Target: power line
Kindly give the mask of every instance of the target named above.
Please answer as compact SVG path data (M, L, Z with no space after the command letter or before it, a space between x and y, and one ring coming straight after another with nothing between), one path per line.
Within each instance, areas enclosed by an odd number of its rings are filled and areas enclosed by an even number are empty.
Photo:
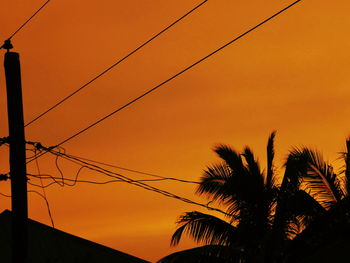
M149 43L161 35L176 24L182 20L207 2L209 0L205 0L198 5L193 8L181 17L179 18L161 31L152 37L132 51L106 69L102 72L86 83L82 86L77 89L46 110L40 114L32 120L25 125L25 127L26 127L33 123L37 120L39 119L49 112L54 109L67 100L88 86L96 80L104 75L116 66L131 56L139 50L141 49Z
M11 198L13 196L5 194L4 193L0 193L0 195L6 197Z
M201 59L182 70L166 80L139 96L122 106L105 116L94 122L85 128L64 140L56 146L60 146L65 143L78 136L110 117L141 99L156 90L172 80L176 78L194 67L202 62L220 51L238 40L264 24L280 14L296 4L302 0L297 0L291 4L260 23L240 35L212 52Z
M45 201L47 208L49 212L49 215L51 222L52 227L55 228L53 219L52 217L49 203L46 197L46 195L44 195L38 192L39 191L32 190L28 190L27 193L34 193L38 195ZM12 196L13 195L3 194L5 193L0 193L0 196L5 196L3 197L11 198ZM38 185L36 186L40 187L42 186Z
M65 154L61 152L55 151L52 149L47 149L47 152L53 154L62 158L91 170L108 176L119 180L124 182L144 189L150 191L158 193L164 196L176 199L191 204L203 207L209 210L214 211L221 213L225 215L230 215L220 209L212 207L207 204L198 203L187 198L182 197L156 187L147 184L138 180L135 180L121 174L113 172L106 169L79 159Z
M151 173L141 171L133 169L123 167L103 162L90 159L75 155L69 154L68 154L64 152L65 156L98 164L126 171L157 178L159 179L142 179L139 181L163 181L167 180L180 182L184 183L199 184L199 182L176 178L174 177L167 177ZM29 158L32 159L27 162L27 163L31 162L33 160L37 160L38 156L37 151L40 150L38 151L44 150L45 152L48 151L56 147L44 147L41 143L28 141L26 143L33 146L35 148L33 149L26 149L29 151L33 151L34 155ZM63 175L62 171L59 166L58 164L58 160L56 157L55 164L59 173L60 173L63 184L65 179L62 179ZM65 148L61 147L59 147L63 149ZM54 178L57 179L59 178Z
M40 193L34 190L29 190L26 192L31 193L35 193L39 195L41 197L46 201L47 201L44 196ZM0 195L6 197L11 198L12 196L13 195L9 194L0 193ZM39 185L38 187L40 187Z
M34 190L29 190L28 193L35 193L37 194L44 199L45 202L47 207L50 219L52 227L55 228L54 222L52 216L51 212L50 205L46 197L46 195L44 195ZM42 189L44 189L43 187Z
M51 0L47 0L32 16L30 16L16 31L7 39L10 40L21 30L38 14Z
M40 176L40 178L41 188L43 192L42 196L44 199L46 203L47 208L49 217L51 221L52 227L55 228L54 222L51 211L48 199L46 193L45 186L44 188L43 182L41 178ZM41 174L38 159L35 159L35 161L37 169L39 175ZM36 155L36 148L34 152Z
M96 181L88 180L64 178L65 181L72 182L72 184L69 184L65 182L65 185L70 186L72 186L71 187L76 185L76 183L85 183L101 185L113 183L125 182L122 180L118 179L114 180L102 181ZM49 175L38 175L28 174L26 175L34 178L38 178L42 180L58 180L62 178L58 177L56 177ZM133 181L138 182L154 182L167 180L165 179L138 179ZM46 188L52 185L53 184L58 184L58 181L54 181L46 185L40 186L42 185L31 183L33 182L27 182L31 185L42 188ZM85 168L87 167L81 166ZM62 185L59 184L61 187Z
M72 157L79 158L79 159L91 162L118 169L122 170L139 174L146 175L158 178L162 180L171 180L186 183L199 184L199 182L187 180L171 177L166 177L155 174L145 172L128 168L123 167L110 164L103 162L98 161L74 155L68 154L66 154L67 156Z
M47 198L46 192L45 189L46 187L44 186L42 181L40 169L38 159L35 159L36 166L39 176L36 177L40 178L40 181L41 185L35 185L37 186L41 188L42 188L43 194L40 193L36 191L27 191L28 193L33 192L41 196L45 201L52 226L54 229L54 222L51 211L48 199ZM0 174L0 181L5 181L11 178L9 174ZM0 193L0 195L7 197L12 197L11 195L7 195L2 193ZM0 141L7 141L7 138L0 139ZM36 152L37 150L36 147L33 151L35 152L34 156L36 156ZM7 145L8 142L3 142L3 144ZM31 184L30 182L27 183Z
M33 190L28 190L27 193L34 193L40 196L45 202L48 209L49 212L50 210L50 206L48 201L46 197L47 196L45 196L37 191ZM0 195L5 197L10 198L13 196L9 194L0 193ZM52 218L51 211L49 214L52 226L54 229L54 223ZM40 186L38 185L38 187L42 187Z
M131 105L146 96L164 85L177 77L181 75L202 62L217 53L238 40L256 29L285 11L302 0L297 0L291 4L264 20L260 23L241 34L225 44L212 52L201 59L182 70L166 80L144 93L132 100L105 116L94 122L85 128L81 130L69 137L57 144L54 148L60 146L78 136L115 114ZM48 152L44 152L39 154L35 159L40 157L46 154ZM34 160L32 159L26 163L28 163Z

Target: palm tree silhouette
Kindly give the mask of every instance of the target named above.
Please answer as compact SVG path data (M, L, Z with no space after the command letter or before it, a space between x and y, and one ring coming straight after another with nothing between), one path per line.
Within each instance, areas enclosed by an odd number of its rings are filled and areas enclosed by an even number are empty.
M312 197L306 192L300 188L302 176L307 172L306 159L296 151L290 153L286 161L284 176L281 184L277 186L274 162L274 144L275 132L271 132L267 145L267 165L266 172L262 171L251 149L247 147L240 153L226 145L217 145L214 150L222 161L209 167L204 171L196 194L204 196L210 200L226 207L228 216L226 220L207 214L195 211L186 213L179 217L178 228L173 235L171 241L171 245L177 245L184 232L197 242L205 245L197 248L178 252L161 259L159 263L194 262L198 263L207 262L277 262L283 255L283 249L286 242L301 231L300 227L322 212L323 207Z
M290 262L294 262L298 258L306 257L318 249L329 246L335 240L343 238L347 241L350 230L350 138L346 139L346 151L340 154L344 162L342 169L338 174L335 173L332 165L324 161L322 154L316 150L312 150L306 147L294 150L294 154L304 160L304 168L306 171L303 175L303 180L307 187L320 205L318 216L314 217L308 227L299 235L295 239L292 244L289 254Z

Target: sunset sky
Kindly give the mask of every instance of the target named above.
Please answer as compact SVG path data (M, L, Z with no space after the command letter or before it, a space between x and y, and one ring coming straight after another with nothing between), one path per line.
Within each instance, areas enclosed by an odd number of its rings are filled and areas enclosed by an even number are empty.
M131 106L63 145L67 153L128 168L165 176L197 181L206 167L218 160L211 148L219 143L229 144L239 151L246 145L250 145L265 168L265 147L269 133L276 129L276 164L279 169L291 147L304 145L319 148L327 160L337 163L338 153L344 150L345 139L350 133L350 73L349 0L328 1L303 0L289 10ZM201 2L192 0L84 0L52 0L36 17L13 38L14 51L20 53L21 58L25 121L29 121L81 86ZM50 146L58 143L190 65L291 3L285 0L210 0L196 11L69 100L26 128L26 139ZM178 247L170 248L170 237L176 228L175 221L182 212L195 210L212 213L204 209L123 183L95 185L81 183L73 187L53 185L46 189L55 226L59 229L153 262L172 252L196 245L186 238ZM45 0L11 0L0 4L0 41L5 41ZM195 195L195 185L171 181L151 182L152 185L201 203L209 201ZM45 202L37 194L29 193L29 217L45 224L50 224ZM0 137L8 136L4 70L0 71ZM53 156L47 155L39 159L40 173L60 176ZM66 178L74 178L80 166L59 159L59 166ZM3 145L0 151L0 173L8 172L8 150ZM83 169L80 175L83 180L106 180L100 175ZM10 199L0 196L0 210L10 209ZM10 194L9 182L0 182L0 193ZM114 170L133 178L142 179L149 177L119 170ZM39 174L33 161L28 166L28 173ZM31 185L30 189L43 191Z

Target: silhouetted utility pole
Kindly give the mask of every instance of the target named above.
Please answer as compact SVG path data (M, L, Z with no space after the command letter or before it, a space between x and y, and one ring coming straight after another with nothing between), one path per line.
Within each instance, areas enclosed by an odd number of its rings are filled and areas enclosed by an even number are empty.
M10 171L12 202L12 231L13 235L12 246L13 251L12 256L12 263L26 263L27 259L27 248L28 244L27 231L28 210L27 205L27 188L25 144L23 111L20 66L19 53L9 51L13 47L8 39L2 47L7 50L4 61L6 81L8 116L10 155Z

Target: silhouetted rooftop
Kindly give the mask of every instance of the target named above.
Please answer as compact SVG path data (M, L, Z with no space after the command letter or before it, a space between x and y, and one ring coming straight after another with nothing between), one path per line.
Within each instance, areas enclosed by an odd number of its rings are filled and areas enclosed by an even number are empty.
M67 263L74 262L95 263L107 262L130 263L148 263L146 261L130 255L82 238L66 233L30 219L28 221L28 236L29 242L28 263ZM11 242L12 244L11 227L12 223L11 216L11 211L5 210L0 215L0 263L11 263Z

